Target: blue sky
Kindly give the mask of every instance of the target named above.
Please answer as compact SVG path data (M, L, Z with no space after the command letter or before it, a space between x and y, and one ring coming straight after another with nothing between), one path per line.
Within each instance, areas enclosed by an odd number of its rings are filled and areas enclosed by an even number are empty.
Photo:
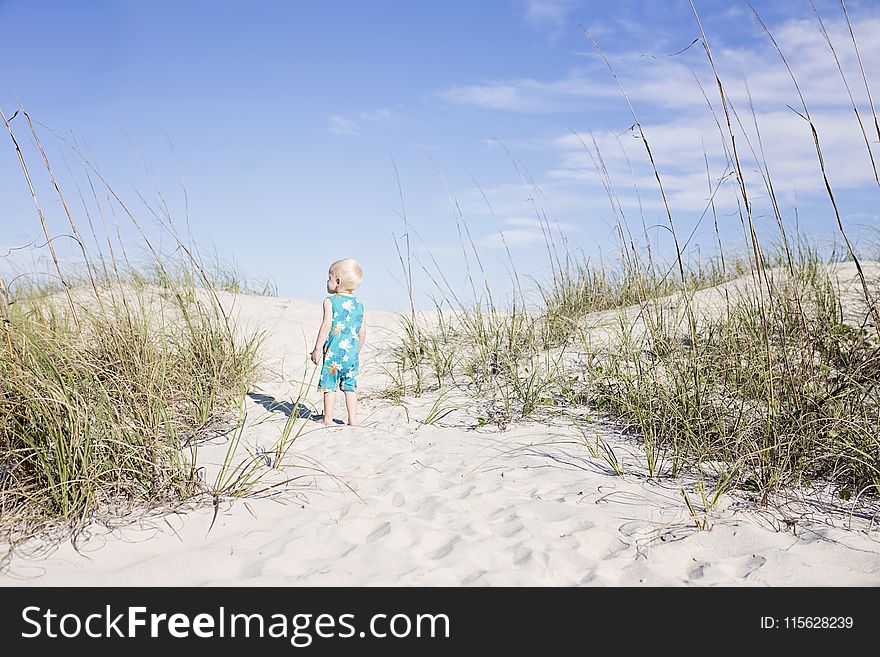
M273 278L281 296L320 300L327 264L338 257L356 257L367 273L361 293L373 308L400 309L407 304L393 237L403 234L400 189L410 224L413 256L431 271L436 260L457 292L466 288L456 215L460 211L495 289L511 287L501 232L524 279L544 280L550 271L538 216L546 215L573 253L608 262L616 257L615 207L635 229L667 222L642 144L627 130L634 121L613 79L579 25L589 28L614 67L637 112L658 163L677 226L693 253L710 254L714 241L711 214L700 220L712 185L727 173L727 164L717 127L694 78L701 80L715 108L721 108L700 46L671 57L699 35L688 1L498 0L483 2L442 1L134 2L101 0L85 3L0 0L0 106L9 117L21 103L33 118L79 221L85 221L76 186L87 190L82 164L68 144L74 140L167 252L172 246L153 220L160 192L178 226L188 217L197 242L232 260L254 279ZM834 219L821 179L808 125L785 106L800 107L791 80L744 2L695 2L727 89L741 121L739 147L759 149L745 84L751 93L765 157L786 219L810 234L823 241L834 238ZM844 218L854 235L867 236L877 224L877 183L844 86L807 1L753 2L790 60L823 141L829 172ZM0 252L39 240L39 223L10 142L4 133L0 154ZM867 97L838 1L816 0L859 107L872 130ZM880 99L880 3L847 1L873 93ZM21 116L12 125L23 144L53 236L68 232L60 203L46 182ZM714 196L724 246L735 251L743 242L730 178ZM774 223L753 157L744 153L757 222L769 235ZM0 270L46 267L45 248L16 250L0 261ZM418 305L427 306L436 289L415 264ZM611 205L596 164L600 153L619 204ZM123 238L137 242L133 229L120 217ZM57 239L58 249L72 258L71 240ZM98 198L109 217L113 208L103 191ZM648 231L664 249L663 229ZM874 156L880 162L876 133L871 137Z

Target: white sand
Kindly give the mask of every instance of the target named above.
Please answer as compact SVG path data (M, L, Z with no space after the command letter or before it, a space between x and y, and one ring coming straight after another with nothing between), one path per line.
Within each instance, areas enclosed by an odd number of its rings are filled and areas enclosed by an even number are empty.
M868 519L793 502L777 510L761 509L741 495L727 495L706 517L709 529L698 530L679 490L683 486L699 511L701 500L690 479L651 481L642 476L644 459L635 443L598 424L595 428L613 447L624 468L623 477L615 474L602 458L592 458L570 426L526 423L502 432L488 428L472 429L467 407L473 400L447 397L440 403L463 406L434 426L420 424L437 398L429 395L400 408L373 398L361 403L363 427L322 429L311 420L288 454L286 476L302 476L283 490L246 500L222 501L212 530L213 507L182 514L152 517L114 529L95 527L74 546L67 542L43 556L16 556L0 577L1 585L185 585L835 585L880 585L880 528ZM318 304L243 296L226 298L243 326L271 331L264 350L268 365L248 403L243 444L268 449L279 437L287 417L282 410L271 411L269 398L288 403L296 396L296 380L313 370L305 363L321 316ZM397 322L390 313L369 313L368 345L360 389L375 393L385 379L381 366ZM208 464L221 460L227 444L220 438L200 452ZM316 406L320 395L310 388L307 399ZM44 545L31 542L24 550L36 552ZM340 398L336 417L346 417ZM278 481L279 473L270 473L266 481Z

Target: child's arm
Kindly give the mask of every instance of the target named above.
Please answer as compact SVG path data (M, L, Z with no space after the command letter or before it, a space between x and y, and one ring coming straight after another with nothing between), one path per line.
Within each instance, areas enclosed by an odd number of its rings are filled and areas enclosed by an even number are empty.
M330 299L325 299L323 303L323 318L322 323L319 329L314 348L310 355L311 359L314 364L318 364L319 360L322 356L323 346L329 334L332 323L332 304Z
M360 355L366 340L366 317L364 317L362 321L361 327L358 333L358 343L359 341L358 355Z

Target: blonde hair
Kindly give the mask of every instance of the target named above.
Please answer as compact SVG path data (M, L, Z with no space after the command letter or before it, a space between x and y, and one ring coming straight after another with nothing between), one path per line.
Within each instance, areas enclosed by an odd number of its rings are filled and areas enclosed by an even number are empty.
M335 261L330 266L329 271L338 278L342 287L348 290L354 290L360 285L363 279L363 272L361 267L357 261L349 258Z

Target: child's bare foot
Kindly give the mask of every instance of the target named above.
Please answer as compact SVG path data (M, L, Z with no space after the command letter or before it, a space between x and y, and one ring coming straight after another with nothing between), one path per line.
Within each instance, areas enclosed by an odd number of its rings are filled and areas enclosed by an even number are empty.
M359 421L355 419L356 420L349 420L348 425L353 427L357 427L361 426L360 422Z

